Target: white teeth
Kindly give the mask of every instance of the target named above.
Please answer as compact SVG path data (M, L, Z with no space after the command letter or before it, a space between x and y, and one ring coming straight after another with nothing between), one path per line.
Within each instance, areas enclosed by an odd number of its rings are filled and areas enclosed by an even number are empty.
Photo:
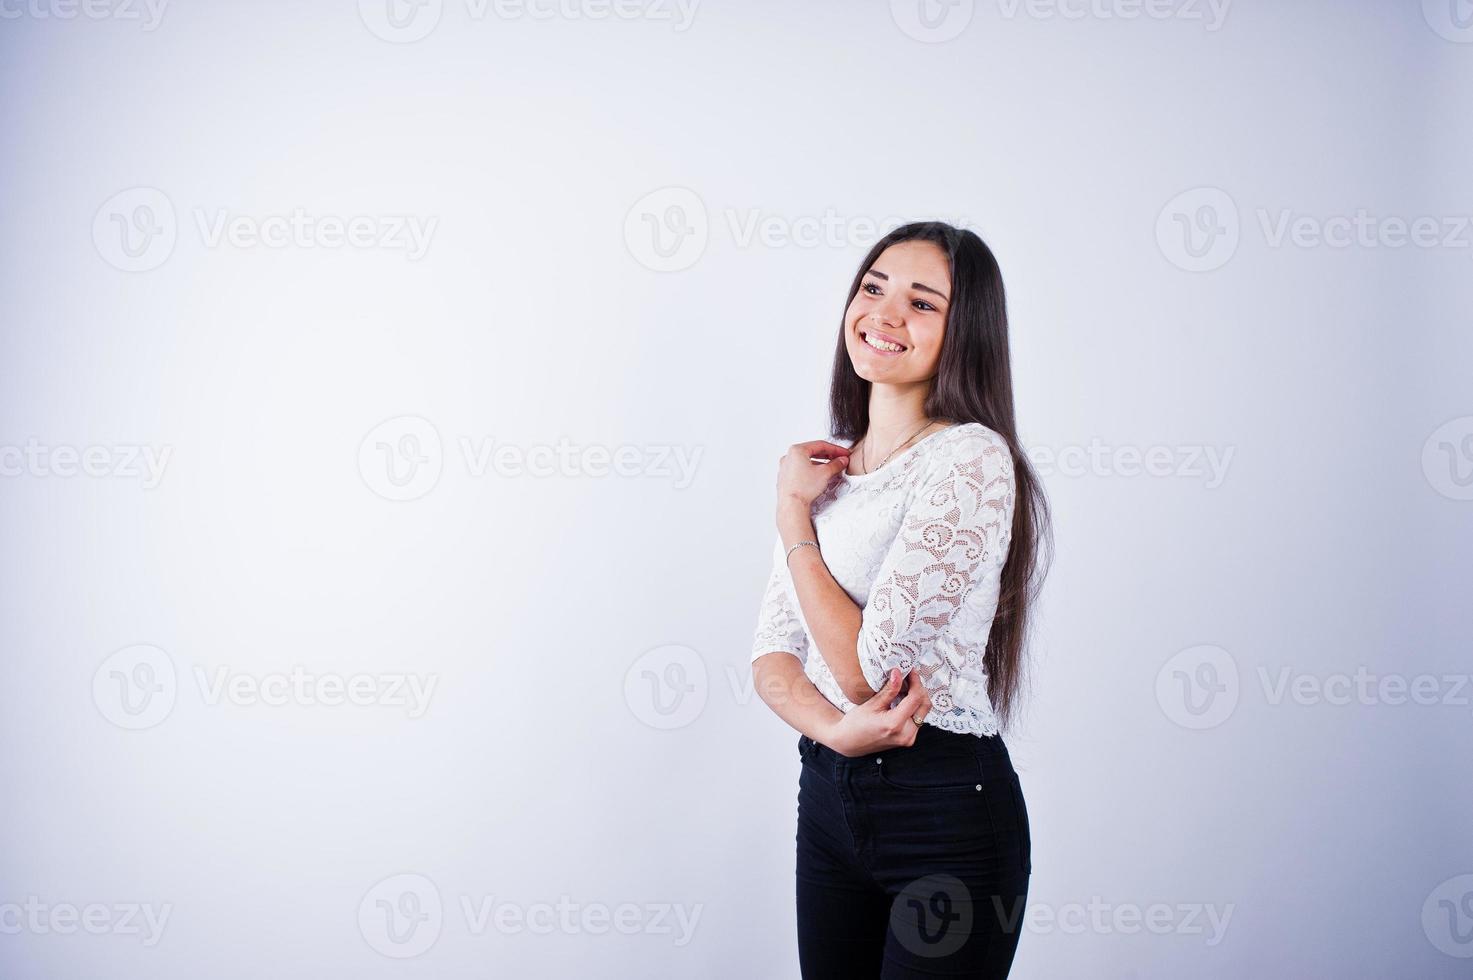
M868 345L877 349L890 352L897 352L905 349L904 347L884 341L865 333L864 340Z

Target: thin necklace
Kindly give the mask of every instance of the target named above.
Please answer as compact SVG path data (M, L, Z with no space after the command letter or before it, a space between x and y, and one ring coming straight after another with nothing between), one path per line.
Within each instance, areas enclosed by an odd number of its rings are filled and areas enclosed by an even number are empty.
M928 418L925 424L910 437L899 444L880 462L876 468L881 467L902 447L916 438L926 428L933 424L935 420ZM868 444L867 440L861 451L861 461L866 465L862 475L866 475L872 471L867 462L867 454Z

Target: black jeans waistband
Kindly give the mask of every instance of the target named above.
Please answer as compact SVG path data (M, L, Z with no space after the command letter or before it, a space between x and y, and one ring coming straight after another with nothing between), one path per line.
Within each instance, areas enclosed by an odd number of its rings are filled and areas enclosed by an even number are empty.
M800 757L821 759L839 766L856 766L860 764L872 764L875 757L897 754L926 754L955 751L959 749L970 751L982 757L993 757L996 762L1011 768L1011 762L1006 745L1001 735L978 736L974 734L953 732L931 724L922 724L917 731L915 742L910 746L900 746L852 757L843 755L826 745L801 734L798 743Z

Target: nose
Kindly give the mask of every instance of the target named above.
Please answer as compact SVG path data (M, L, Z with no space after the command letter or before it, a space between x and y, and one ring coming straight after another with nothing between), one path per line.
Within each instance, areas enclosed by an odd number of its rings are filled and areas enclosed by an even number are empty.
M871 312L866 318L874 323L876 329L894 329L901 319L892 309L884 308Z

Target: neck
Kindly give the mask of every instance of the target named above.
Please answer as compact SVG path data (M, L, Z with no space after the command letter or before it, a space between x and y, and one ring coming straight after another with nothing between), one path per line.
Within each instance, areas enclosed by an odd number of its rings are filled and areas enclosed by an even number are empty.
M927 381L918 384L896 385L876 383L871 386L868 415L870 424L866 436L878 444L890 444L908 437L927 420L924 406L929 387Z

